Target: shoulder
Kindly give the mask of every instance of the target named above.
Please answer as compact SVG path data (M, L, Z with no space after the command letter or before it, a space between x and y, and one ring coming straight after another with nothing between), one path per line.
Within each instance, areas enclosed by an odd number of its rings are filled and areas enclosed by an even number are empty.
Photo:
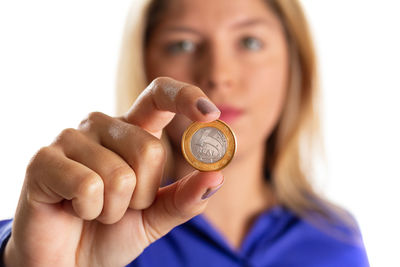
M227 247L219 234L200 216L194 218L186 223L175 228L165 236L149 246L132 266L174 266L204 266L206 261L212 258L213 262L224 262L219 266L233 266L225 261L245 257L264 266L305 266L309 267L318 266L331 267L343 266L362 267L369 266L366 254L358 227L355 229L344 221L338 220L330 220L315 216L307 219L296 215L291 211L283 207L279 206L265 212L257 219L249 233L239 254Z
M282 235L283 240L287 241L290 252L292 256L291 257L297 264L302 262L309 266L369 266L361 234L357 223L354 217L348 212L342 209L330 210L330 214L329 218L314 215L303 218L295 215L289 211L287 211L292 217L291 223Z
M13 220L2 220L4 221L0 221L0 265L3 266L2 263L2 256L7 242L11 235L12 221Z
M9 220L4 220L0 221L0 243L1 243L11 234L12 224L13 220L11 219L7 219Z

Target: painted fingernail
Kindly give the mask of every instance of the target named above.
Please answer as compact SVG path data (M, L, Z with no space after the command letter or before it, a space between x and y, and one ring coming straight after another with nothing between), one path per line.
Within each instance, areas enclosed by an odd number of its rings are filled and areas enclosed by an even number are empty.
M204 115L206 115L212 113L218 113L220 112L218 108L211 102L207 99L203 97L202 97L197 100L197 109Z
M220 187L221 187L223 183L221 183L221 184L217 186L212 188L208 188L204 194L202 195L201 199L203 200L207 199L217 192Z

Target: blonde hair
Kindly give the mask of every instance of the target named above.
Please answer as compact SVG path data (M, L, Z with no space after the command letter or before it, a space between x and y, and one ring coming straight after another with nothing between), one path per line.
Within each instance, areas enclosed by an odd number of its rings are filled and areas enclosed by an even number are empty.
M315 51L306 19L298 0L266 0L267 5L274 10L284 27L289 46L290 58L290 76L288 92L285 106L280 120L267 141L266 148L265 166L271 173L271 182L278 202L305 219L310 214L317 214L329 219L340 218L351 225L352 221L343 210L325 200L315 192L309 181L313 172L312 168L313 153L317 148L321 147L319 126L317 69ZM144 69L144 42L148 20L147 15L154 7L151 0L143 1L142 6L138 7L136 1L129 14L125 29L125 33L121 49L119 68L117 74L117 113L121 114L127 111L137 96L147 85Z

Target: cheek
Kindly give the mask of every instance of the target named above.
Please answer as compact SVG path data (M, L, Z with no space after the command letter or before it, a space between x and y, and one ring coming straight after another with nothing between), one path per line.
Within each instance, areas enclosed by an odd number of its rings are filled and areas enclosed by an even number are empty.
M253 111L261 117L267 118L268 117L277 117L280 113L285 100L287 83L287 72L282 63L281 66L276 65L270 68L265 69L263 73L253 80L253 84L254 92L250 93L251 98L251 102L255 104L252 107ZM258 83L254 83L254 82L258 81Z
M253 129L253 133L247 132L245 139L249 139L249 142L264 142L269 136L279 120L286 99L288 75L288 67L286 54L281 54L264 66L253 70L252 73L247 73L248 77L252 78L245 81L249 84L244 88L249 88L248 95L248 107L249 114L248 118L247 129Z
M178 59L166 57L161 51L161 48L154 47L150 47L145 54L149 55L146 58L146 74L148 81L150 81L158 77L163 76L167 76L183 82L191 83L192 75L193 70L192 69L194 64L189 59L185 58Z

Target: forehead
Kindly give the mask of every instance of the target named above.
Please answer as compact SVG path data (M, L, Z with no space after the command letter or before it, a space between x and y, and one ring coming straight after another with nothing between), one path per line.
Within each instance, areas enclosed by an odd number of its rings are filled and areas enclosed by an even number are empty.
M207 29L217 29L223 27L228 27L245 20L255 18L260 19L264 19L272 25L278 26L279 22L277 18L264 0L168 0L168 10L165 15L164 24L170 24L183 23Z

